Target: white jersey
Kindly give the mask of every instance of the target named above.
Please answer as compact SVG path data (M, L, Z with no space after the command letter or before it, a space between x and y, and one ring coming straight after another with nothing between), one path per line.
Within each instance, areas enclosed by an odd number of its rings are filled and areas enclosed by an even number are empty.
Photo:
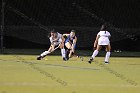
M61 34L57 32L57 36L58 37L54 38L52 36L49 38L51 43L52 43L56 46L62 42L62 34Z
M109 45L110 44L109 37L111 36L109 32L107 31L101 31L96 35L99 35L100 36L98 40L98 45Z

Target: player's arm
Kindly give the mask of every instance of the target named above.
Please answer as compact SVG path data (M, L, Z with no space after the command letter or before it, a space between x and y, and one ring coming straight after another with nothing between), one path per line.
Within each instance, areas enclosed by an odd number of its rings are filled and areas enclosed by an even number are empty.
M63 36L68 36L70 34L63 34Z
M95 41L94 40L94 44L93 48L95 49L97 46L99 37L101 36L99 35L97 35Z
M52 37L49 38L51 43L49 50L48 48L49 53L50 52L52 52L54 48L54 43Z
M65 41L65 39L63 35L62 34L61 40L62 38L62 42L60 43L64 43Z
M51 44L53 44L53 40L51 36L49 39L50 39Z
M55 42L58 42L58 40L54 40L50 39L51 45L54 45Z
M108 38L110 39L111 38L111 34L109 32Z
M73 41L72 48L72 52L74 52L77 40L77 37L75 35L75 39Z
M63 37L66 39L67 38L69 34L63 34Z
M65 40L64 36L62 35L59 41L60 41L60 45L59 43L60 48L64 48L64 44Z

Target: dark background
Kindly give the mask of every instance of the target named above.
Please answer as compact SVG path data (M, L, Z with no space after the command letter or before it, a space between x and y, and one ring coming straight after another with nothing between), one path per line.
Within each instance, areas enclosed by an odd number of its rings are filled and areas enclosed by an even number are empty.
M73 29L77 30L78 41L77 48L80 49L92 49L93 42L95 39L96 35L100 29L101 25L104 23L108 23L110 27L109 30L110 31L112 36L111 40L112 50L116 50L118 49L126 51L140 51L140 14L139 12L140 8L140 4L139 0L4 0L5 4L5 16L4 43L4 47L7 48L47 48L50 43L47 37L48 32L49 33L50 29L55 28L58 32L65 33L69 32L72 28ZM1 3L0 6L1 8Z

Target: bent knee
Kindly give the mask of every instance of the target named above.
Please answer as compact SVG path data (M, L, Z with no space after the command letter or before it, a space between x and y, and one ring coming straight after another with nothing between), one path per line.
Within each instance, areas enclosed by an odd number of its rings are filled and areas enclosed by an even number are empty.
M65 44L66 48L70 49L71 48L71 44L68 42L66 43Z

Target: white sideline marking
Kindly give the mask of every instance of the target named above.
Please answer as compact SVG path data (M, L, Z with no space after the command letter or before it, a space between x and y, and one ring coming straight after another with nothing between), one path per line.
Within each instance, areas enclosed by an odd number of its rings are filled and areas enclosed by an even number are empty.
M128 88L126 87L131 88L139 88L140 86L139 85L135 86L126 84L127 85L123 84L118 85L120 84L68 84L68 86L73 87L124 87ZM59 86L59 84L55 84L41 83L36 83L22 82L20 83L19 81L18 83L14 82L0 82L0 86L49 86L51 87L55 86Z

